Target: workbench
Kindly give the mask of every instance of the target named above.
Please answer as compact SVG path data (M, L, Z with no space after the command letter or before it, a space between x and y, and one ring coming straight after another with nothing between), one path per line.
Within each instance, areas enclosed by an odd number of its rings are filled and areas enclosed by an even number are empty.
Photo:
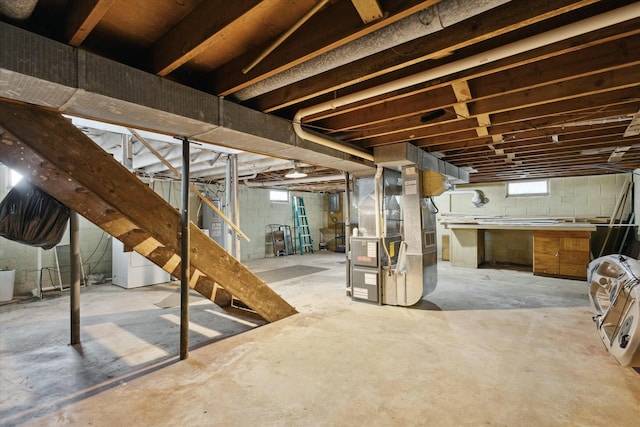
M590 259L590 234L597 229L595 225L587 223L530 224L518 223L479 223L475 224L457 223L446 223L451 232L450 243L450 261L453 266L471 268L476 268L485 262L485 232L492 230L504 230L519 231L524 233L533 234L533 252L532 262L534 274L563 277L586 278L586 266Z

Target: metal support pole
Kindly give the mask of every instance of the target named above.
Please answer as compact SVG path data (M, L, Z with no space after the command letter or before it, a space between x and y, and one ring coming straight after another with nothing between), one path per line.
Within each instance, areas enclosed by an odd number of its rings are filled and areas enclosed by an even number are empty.
M238 161L237 154L232 154L232 171L233 193L233 220L237 229L240 224L239 193L238 195L239 181ZM234 255L237 260L241 259L240 245L240 241L238 233L234 230L233 234L234 240Z
M80 344L80 258L79 235L78 214L72 210L70 212L70 267L71 265L70 276L71 281L70 288L70 308L71 330L71 345Z
M347 296L352 296L351 271L351 259L350 248L351 226L351 214L350 210L351 206L350 195L350 182L351 178L349 173L345 171L345 194L343 206L344 210L345 232L344 230L345 238L346 270L346 285L347 287L346 292Z
M232 173L231 172L232 164L232 154L227 156L225 175L225 213L228 218L232 218L232 185L231 179ZM229 253L233 254L232 245L232 230L229 224L225 222L224 227L224 234L225 250Z
M180 333L180 360L188 359L189 335L189 306L190 258L189 207L189 189L190 143L187 138L182 138L182 160L181 201L181 310Z

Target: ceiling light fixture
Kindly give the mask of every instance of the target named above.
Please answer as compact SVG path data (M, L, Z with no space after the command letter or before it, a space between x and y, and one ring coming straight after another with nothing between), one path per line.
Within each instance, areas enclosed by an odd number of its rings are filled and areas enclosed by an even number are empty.
M294 160L293 162L292 160L293 166L293 168L286 174L285 175L286 178L294 179L299 178L303 178L307 176L307 173L303 170L305 169L301 168L298 162Z

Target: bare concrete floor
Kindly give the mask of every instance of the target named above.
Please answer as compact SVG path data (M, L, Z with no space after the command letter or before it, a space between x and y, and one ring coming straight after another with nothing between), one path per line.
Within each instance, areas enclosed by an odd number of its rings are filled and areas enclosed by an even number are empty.
M528 272L459 269L440 263L438 289L415 308L402 308L353 302L345 296L344 254L323 253L251 261L250 266L257 272L298 264L329 268L318 273L273 283L273 287L301 312L277 323L254 327L262 323L248 316L231 316L195 294L191 306L191 358L179 362L179 307L163 309L154 305L176 292L175 284L125 290L107 284L82 289L82 346L69 346L68 295L41 301L0 306L0 425L180 426L184 425L335 426L365 425L370 426L637 426L640 415L640 374L635 370L618 366L603 348L590 317L586 282L535 277Z

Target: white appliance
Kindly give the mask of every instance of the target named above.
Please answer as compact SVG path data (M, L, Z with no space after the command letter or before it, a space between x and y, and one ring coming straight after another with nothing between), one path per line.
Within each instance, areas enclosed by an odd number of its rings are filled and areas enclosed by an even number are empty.
M165 271L134 251L129 252L125 252L123 243L113 238L112 245L112 283L123 288L134 288L167 282L171 280L170 274Z

